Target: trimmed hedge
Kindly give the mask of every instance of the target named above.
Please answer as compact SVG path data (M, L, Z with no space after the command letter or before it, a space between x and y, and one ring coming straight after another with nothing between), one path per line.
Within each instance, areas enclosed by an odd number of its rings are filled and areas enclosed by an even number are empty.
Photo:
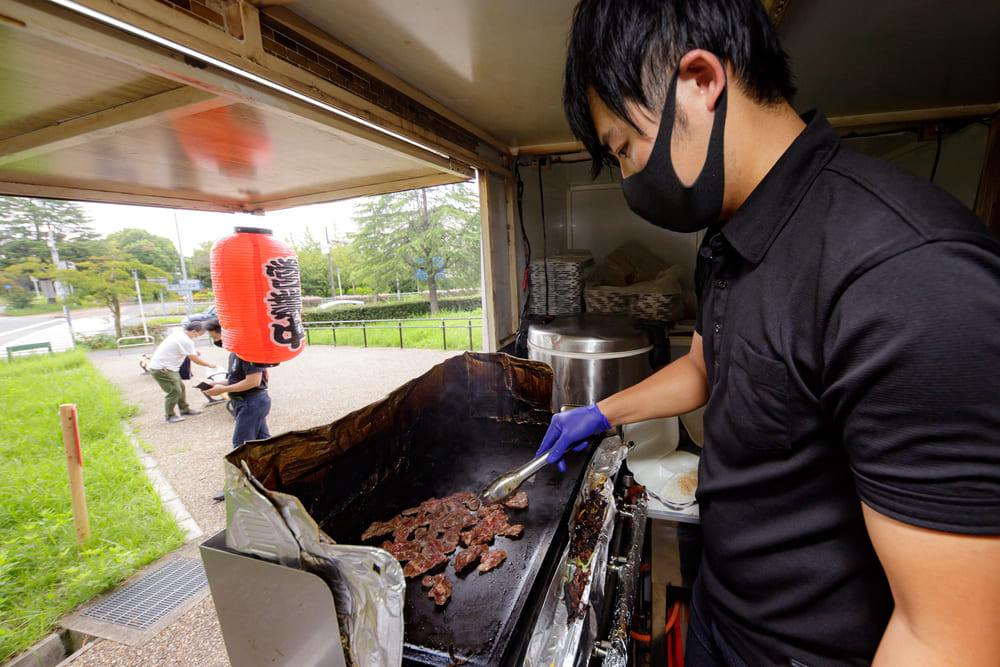
M358 320L378 320L425 316L431 317L429 301L390 301L388 302L367 304L363 306L340 306L330 309L313 309L303 310L302 317L304 322ZM472 310L482 307L481 296L467 296L465 297L443 297L438 299L439 310L443 312Z

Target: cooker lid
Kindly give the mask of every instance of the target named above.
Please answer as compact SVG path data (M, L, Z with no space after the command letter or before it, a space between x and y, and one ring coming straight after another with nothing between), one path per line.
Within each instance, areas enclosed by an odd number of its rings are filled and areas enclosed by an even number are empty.
M651 343L648 332L636 328L631 317L590 313L559 317L546 324L533 324L529 326L527 342L529 348L560 353L591 354L600 354L630 352L648 350Z

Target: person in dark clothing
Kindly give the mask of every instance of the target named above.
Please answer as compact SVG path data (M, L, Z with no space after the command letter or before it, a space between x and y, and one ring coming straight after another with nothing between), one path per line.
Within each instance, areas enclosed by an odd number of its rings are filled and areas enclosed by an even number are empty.
M1000 651L1000 567L1000 301L1000 241L959 202L921 178L847 149L820 112L799 116L788 102L794 92L787 58L760 0L583 0L576 9L565 71L564 104L570 125L591 155L595 177L605 166L619 167L629 208L653 224L678 232L705 231L696 266L697 318L690 352L642 382L589 406L555 414L540 448L556 464L568 449L582 449L588 436L615 425L682 414L705 405L698 499L704 538L702 564L693 588L686 665L996 665Z
M239 447L245 442L271 437L266 420L270 410L271 401L267 391L268 379L268 369L242 359L234 353L230 352L226 379L225 383L213 383L213 387L203 390L205 394L212 397L227 393L232 403L234 416L236 421L232 438L233 448ZM205 328L214 345L222 347L222 331L217 319L207 324ZM223 500L225 495L221 493L213 497L217 500Z

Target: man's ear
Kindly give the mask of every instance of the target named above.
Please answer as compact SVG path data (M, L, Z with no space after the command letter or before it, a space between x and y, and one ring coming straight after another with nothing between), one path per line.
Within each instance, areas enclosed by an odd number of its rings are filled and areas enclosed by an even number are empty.
M714 53L701 49L695 49L684 54L678 65L678 85L687 84L695 86L698 93L702 98L707 112L714 112L719 96L727 84L726 72L724 64Z

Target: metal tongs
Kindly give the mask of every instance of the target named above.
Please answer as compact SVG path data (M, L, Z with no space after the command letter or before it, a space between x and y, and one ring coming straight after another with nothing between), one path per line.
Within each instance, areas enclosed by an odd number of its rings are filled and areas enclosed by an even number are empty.
M546 465L546 460L549 450L520 467L497 477L480 492L479 497L481 504L487 505L504 501L518 489L522 484L539 470ZM603 434L591 436L590 440L592 444L600 441L608 432ZM565 411L582 406L570 404L562 404L560 411Z
M497 503L507 499L511 495L529 478L545 465L548 450L519 468L508 472L501 475L488 484L479 494L479 498L482 504L487 505Z

